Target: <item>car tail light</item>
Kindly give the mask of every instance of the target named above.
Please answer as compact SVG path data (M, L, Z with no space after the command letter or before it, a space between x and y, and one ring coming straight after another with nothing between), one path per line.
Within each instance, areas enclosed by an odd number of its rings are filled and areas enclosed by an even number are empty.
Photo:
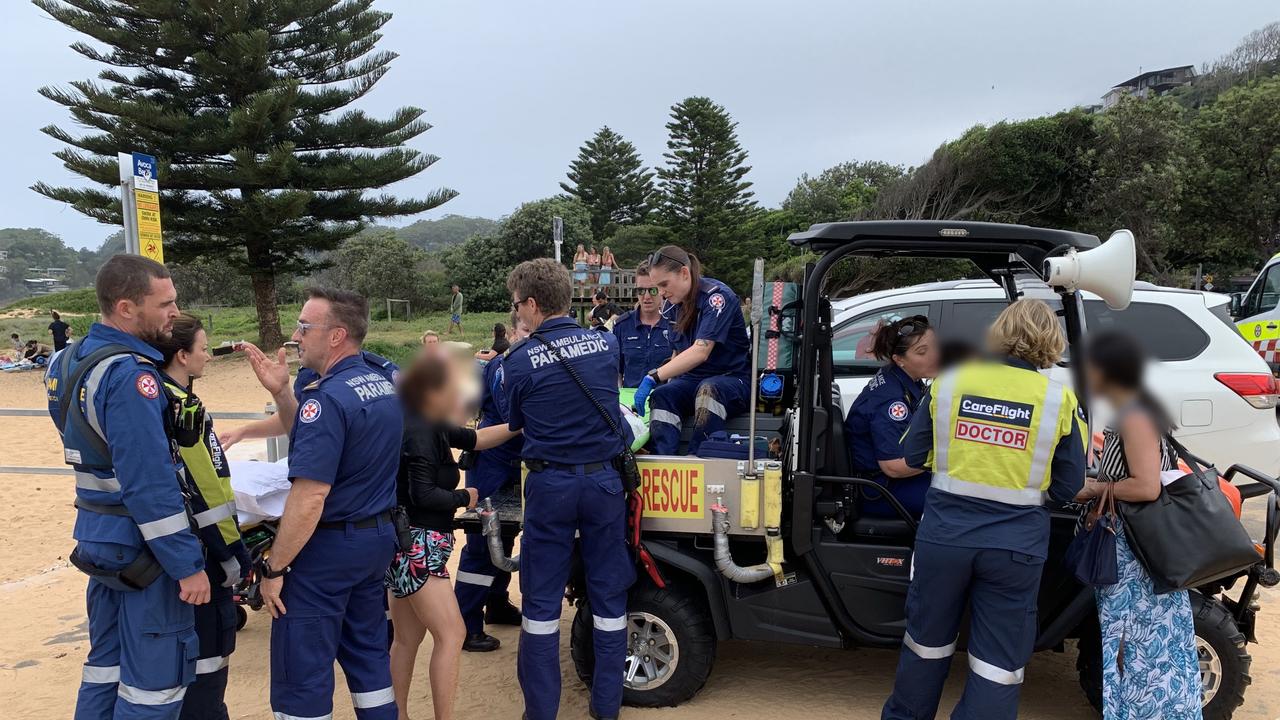
M1269 374L1255 373L1216 373L1215 378L1240 396L1251 405L1260 409L1268 409L1276 407L1280 397L1280 388L1275 377Z

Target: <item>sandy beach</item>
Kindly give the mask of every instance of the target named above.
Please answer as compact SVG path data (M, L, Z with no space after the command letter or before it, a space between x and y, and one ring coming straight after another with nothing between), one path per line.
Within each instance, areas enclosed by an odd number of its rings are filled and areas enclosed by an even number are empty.
M0 475L0 666L0 715L11 718L70 718L88 643L84 603L85 577L69 566L74 489L69 475ZM624 709L626 718L776 720L780 717L804 717L810 720L876 719L892 682L897 652L826 650L729 642L720 645L714 673L701 694L682 707L656 710ZM514 671L518 628L503 627L492 630L503 642L502 650L487 654L464 654L458 717L519 719L522 705ZM1077 687L1074 648L1063 654L1037 654L1028 669L1020 717L1037 720L1096 717ZM252 613L232 659L227 700L232 718L268 719L268 643L270 618L264 613ZM1280 592L1265 591L1257 632L1261 644L1251 645L1253 682L1245 705L1234 716L1243 720L1272 720L1280 715ZM12 418L0 418L0 465L61 466L61 445L48 417ZM213 411L261 411L267 399L243 359L217 359L195 389ZM44 392L38 373L0 374L0 407L44 408ZM586 692L572 671L567 646L570 609L562 619L564 686L561 717L586 717ZM415 718L432 718L426 673L429 638L420 655L410 711ZM956 662L943 707L949 709L964 682L963 662ZM334 718L354 718L344 683L339 679ZM263 449L259 446L234 449L239 456Z

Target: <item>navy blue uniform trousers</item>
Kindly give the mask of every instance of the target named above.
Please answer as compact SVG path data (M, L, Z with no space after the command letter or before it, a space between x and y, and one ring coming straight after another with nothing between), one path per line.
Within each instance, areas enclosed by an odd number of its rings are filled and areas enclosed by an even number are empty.
M626 647L626 598L636 575L625 540L625 502L621 478L611 466L585 474L580 466L574 470L552 469L529 473L524 484L525 504L520 573L523 621L518 657L518 676L524 696L527 720L551 720L557 716L561 689L559 646L560 617L577 533L579 537L586 578L586 590L592 616L595 666L591 691L591 707L601 716L617 716L621 705Z
M88 585L87 597L90 649L84 666L74 718L78 720L173 720L178 718L187 689L195 679L195 665L199 650L192 606L180 601L178 583L166 575L162 575L144 590L128 592L114 590L91 578ZM120 570L137 557L140 549L113 543L84 541L79 544L80 555L87 561L105 569Z
M953 720L1015 720L1024 670L1032 654L1037 633L1037 595L1044 560L1023 553L1006 550L964 548L917 541L913 558L913 575L907 599L907 632L900 658L893 692L882 712L882 720L926 720L934 718L957 643L960 625L967 604L971 606L970 636L967 649L970 670L961 699L952 714Z
M398 716L390 675L384 578L396 550L396 535L390 520L380 519L377 527L358 529L348 522L343 530L318 528L292 564L292 571L286 576L281 598L287 613L273 621L271 635L271 707L280 716L303 718L325 718L332 712L335 658L344 671L358 720L395 720Z

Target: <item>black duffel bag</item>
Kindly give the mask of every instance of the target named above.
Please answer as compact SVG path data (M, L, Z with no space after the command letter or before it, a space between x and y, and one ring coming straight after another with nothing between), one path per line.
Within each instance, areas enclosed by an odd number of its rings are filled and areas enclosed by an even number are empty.
M1210 582L1235 575L1261 561L1260 556L1225 495L1219 489L1217 471L1211 467L1202 469L1200 463L1170 434L1165 438L1193 471L1162 487L1160 498L1146 503L1117 502L1131 550L1147 570L1157 594L1198 587Z

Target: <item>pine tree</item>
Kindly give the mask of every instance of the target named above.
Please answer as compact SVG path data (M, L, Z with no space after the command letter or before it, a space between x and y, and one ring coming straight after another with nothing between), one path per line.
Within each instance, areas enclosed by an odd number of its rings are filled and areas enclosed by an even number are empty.
M704 97L691 97L672 107L671 120L666 126L670 134L667 145L666 166L658 170L662 195L662 214L680 244L706 260L715 248L739 238L744 224L756 210L750 183L743 179L750 169L745 163L748 154L739 145L736 135L736 124L723 107Z
M415 214L439 206L457 193L439 189L418 200L366 192L415 176L438 160L403 145L430 128L418 107L404 107L382 121L348 107L371 91L397 55L373 50L391 14L371 10L372 0L32 0L52 18L96 41L72 44L74 51L106 66L95 81L73 82L70 89L44 87L40 94L65 107L90 133L76 136L52 125L42 131L69 146L55 153L68 169L108 189L57 187L39 181L33 189L104 223L121 224L116 152L139 151L157 156L167 259L210 258L251 277L262 341L268 348L281 342L275 287L276 273L313 270L317 257L363 229L365 219Z
M576 160L571 164L568 177L572 184L560 183L562 189L583 202L591 210L593 235L597 238L606 238L613 234L616 227L643 223L649 212L653 192L653 173L644 167L634 145L605 125L581 147Z

